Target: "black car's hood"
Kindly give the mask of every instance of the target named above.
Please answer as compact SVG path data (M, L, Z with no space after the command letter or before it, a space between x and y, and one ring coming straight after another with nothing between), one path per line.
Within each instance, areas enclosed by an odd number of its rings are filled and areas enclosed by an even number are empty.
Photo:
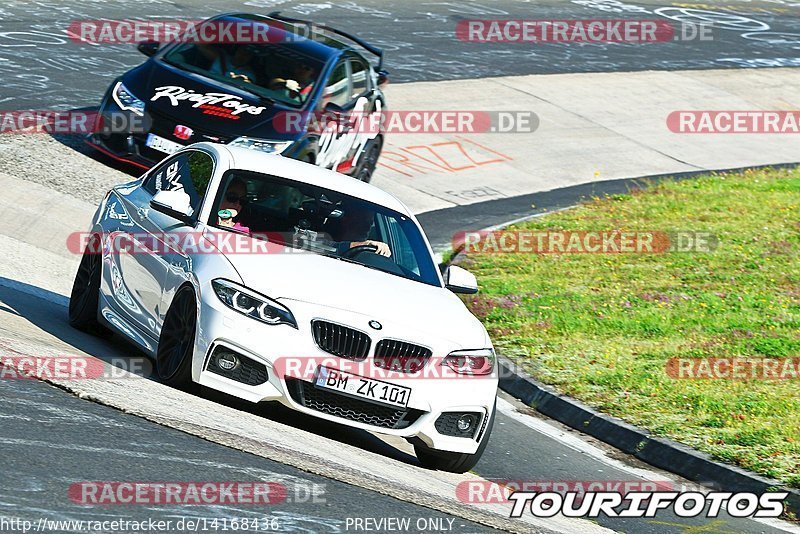
M298 134L288 134L275 126L275 117L289 111L298 110L263 100L247 92L165 64L154 58L123 75L122 82L136 97L144 101L146 110L156 123L162 117L166 117L177 123L191 127L202 132L227 138L247 136L280 140L295 140Z

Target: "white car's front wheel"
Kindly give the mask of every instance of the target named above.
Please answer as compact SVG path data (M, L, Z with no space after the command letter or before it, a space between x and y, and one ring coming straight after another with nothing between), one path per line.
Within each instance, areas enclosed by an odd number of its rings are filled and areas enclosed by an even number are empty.
M496 412L496 402L489 416L489 420L483 433L481 439L479 446L475 453L471 454L442 451L430 448L420 443L416 443L414 447L417 458L422 465L426 468L457 473L464 473L470 470L476 465L486 449L493 426Z

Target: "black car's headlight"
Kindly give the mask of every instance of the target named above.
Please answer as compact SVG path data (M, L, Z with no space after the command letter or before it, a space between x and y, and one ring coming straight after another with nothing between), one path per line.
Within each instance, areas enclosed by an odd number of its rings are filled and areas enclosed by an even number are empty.
M225 305L242 314L270 325L285 324L297 329L297 323L291 311L286 307L274 300L227 280L221 279L212 280L212 286L217 296Z
M121 82L117 82L112 91L112 95L117 105L123 110L132 112L140 116L144 116L145 103L130 92Z

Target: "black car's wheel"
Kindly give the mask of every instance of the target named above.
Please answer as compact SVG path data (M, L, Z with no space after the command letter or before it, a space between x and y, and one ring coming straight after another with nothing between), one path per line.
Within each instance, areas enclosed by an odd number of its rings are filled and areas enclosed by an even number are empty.
M189 389L193 384L191 376L192 358L194 348L197 316L196 301L193 289L189 286L184 286L177 293L166 315L162 328L157 351L156 362L156 369L159 379L167 385L181 389Z
M470 470L476 465L486 449L493 426L495 417L496 405L489 415L489 420L486 428L483 433L479 446L476 452L472 454L447 452L431 449L422 444L418 443L414 445L415 451L417 458L422 465L427 468L437 470L458 473L464 473Z
M97 318L102 265L99 250L100 237L93 235L85 249L75 278L70 296L68 311L70 325L80 330L99 335L106 335L111 333L99 324Z
M378 137L368 143L365 149L364 159L356 177L359 180L367 183L371 181L374 172L382 149L382 137Z

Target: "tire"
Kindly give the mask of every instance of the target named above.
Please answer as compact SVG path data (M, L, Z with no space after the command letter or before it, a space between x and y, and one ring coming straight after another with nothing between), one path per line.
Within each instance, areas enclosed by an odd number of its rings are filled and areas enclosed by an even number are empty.
M100 237L95 235L90 240L83 254L71 291L68 310L69 324L78 330L105 337L109 336L111 332L100 324L97 319L102 266L102 260L99 251Z
M162 383L176 388L185 390L194 389L194 383L191 376L192 360L194 349L197 318L196 298L192 286L183 286L176 294L164 320L158 345L156 357L156 373Z
M369 183L375 170L380 155L382 150L382 137L377 137L370 142L369 142L365 150L364 160L356 176L357 179L364 182Z
M489 420L483 434L478 449L474 454L456 453L432 449L420 443L414 445L415 453L421 465L424 467L435 470L457 473L464 473L472 469L477 464L487 447L494 423L496 408L496 402L489 416Z

